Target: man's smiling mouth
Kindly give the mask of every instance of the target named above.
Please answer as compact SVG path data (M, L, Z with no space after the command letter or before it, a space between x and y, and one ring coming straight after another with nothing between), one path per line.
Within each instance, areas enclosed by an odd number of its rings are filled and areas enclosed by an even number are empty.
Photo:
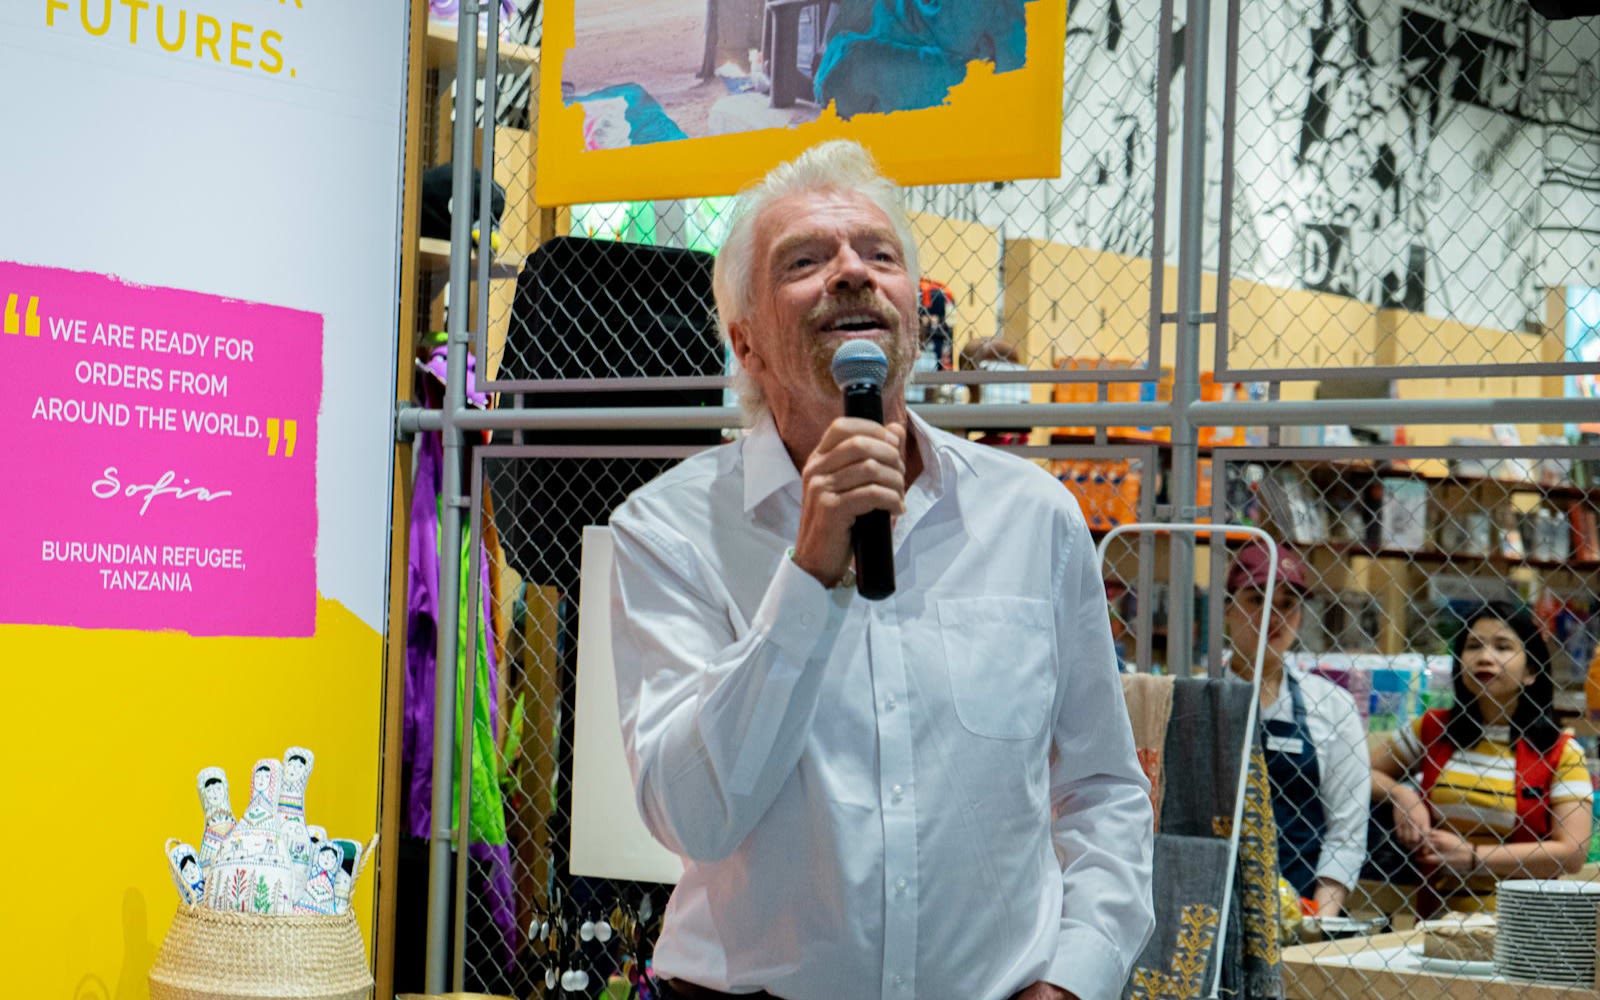
M818 328L824 333L861 334L888 330L889 326L884 317L876 313L867 311L855 311L842 314L825 322Z

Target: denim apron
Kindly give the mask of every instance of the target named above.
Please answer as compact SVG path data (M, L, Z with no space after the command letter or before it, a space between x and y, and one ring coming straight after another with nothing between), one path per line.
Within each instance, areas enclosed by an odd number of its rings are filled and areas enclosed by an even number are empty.
M1278 859L1280 872L1302 897L1311 898L1315 887L1316 870L1326 829L1326 817L1320 794L1320 770L1307 719L1300 686L1292 675L1286 672L1284 678L1292 704L1292 720L1268 720L1264 725L1265 758L1272 790L1272 807L1278 831Z

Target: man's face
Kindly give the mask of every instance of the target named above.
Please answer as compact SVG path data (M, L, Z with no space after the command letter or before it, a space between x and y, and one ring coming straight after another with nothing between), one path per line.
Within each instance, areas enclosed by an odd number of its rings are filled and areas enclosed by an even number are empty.
M304 776L306 767L304 759L299 757L289 757L285 765L285 775L289 784L293 786Z
M804 424L823 427L840 413L839 393L829 372L834 351L848 339L871 339L881 347L891 363L885 399L904 383L917 347L917 291L895 231L885 213L861 194L829 191L791 195L769 205L756 220L751 309L729 329L739 362L759 381L781 430Z

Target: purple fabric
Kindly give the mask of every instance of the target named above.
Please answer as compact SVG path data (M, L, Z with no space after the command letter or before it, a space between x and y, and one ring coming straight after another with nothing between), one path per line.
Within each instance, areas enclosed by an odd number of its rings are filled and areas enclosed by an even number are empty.
M417 469L410 518L408 577L407 657L402 755L410 767L409 803L407 833L426 840L430 835L431 797L434 727L436 645L440 571L437 506L441 485L442 444L438 433L418 434L417 447Z
M434 377L439 386L443 386L447 376L447 363L448 353L446 345L439 345L434 348L426 362L421 363L422 369ZM476 389L475 358L469 353L467 357L468 368L466 393L469 405L481 408L487 408L488 399L487 394ZM427 405L437 405L435 402Z
M438 615L441 568L438 507L442 488L442 439L438 433L418 434L416 449L417 468L409 524L407 624L407 666L404 688L402 758L410 767L406 829L409 835L422 839L430 838ZM486 844L474 838L469 841L469 856L488 865L488 883L483 901L500 931L502 956L507 969L513 966L520 939L508 843ZM438 347L425 367L431 378L418 379L421 405L435 407L441 404L446 348ZM489 691L497 689L497 666L494 642L485 642ZM489 595L488 555L480 553L480 594ZM473 391L474 371L469 354L468 389L475 405L484 405L485 397ZM479 605L479 635L486 635L490 610ZM498 716L491 710L489 721L498 740ZM475 657L463 657L471 665Z

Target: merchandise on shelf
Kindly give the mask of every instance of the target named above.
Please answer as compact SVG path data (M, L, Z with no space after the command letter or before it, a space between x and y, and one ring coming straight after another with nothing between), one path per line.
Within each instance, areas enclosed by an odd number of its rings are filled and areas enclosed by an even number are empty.
M1429 506L1429 491L1426 483L1418 479L1406 477L1385 477L1380 479L1381 489L1377 548L1400 551L1421 551L1428 545L1427 514Z
M1064 460L1053 463L1052 473L1074 494L1092 531L1104 532L1123 524L1135 523L1138 519L1137 511L1143 473L1141 461L1135 459L1114 461L1090 460Z
M1298 652L1290 655L1289 662L1293 668L1325 678L1350 692L1371 733L1387 732L1408 727L1428 709L1447 706L1453 698L1450 657L1408 653L1396 655Z
M1174 391L1174 375L1171 367L1163 366L1155 380L1139 382L1107 382L1104 403L1171 402ZM1205 402L1265 399L1264 383L1217 382L1212 371L1201 371L1199 400ZM1087 358L1069 357L1056 361L1057 369L1073 371L1126 371L1140 367L1134 360L1123 358ZM1246 429L1241 426L1198 427L1197 440L1199 447L1241 446L1247 443ZM1100 383L1092 381L1059 383L1053 389L1052 401L1060 403L1092 403L1100 401ZM1108 438L1166 443L1171 441L1170 426L1141 426L1113 425L1106 428ZM1074 438L1093 437L1096 428L1084 426L1063 426L1054 429L1056 436Z

